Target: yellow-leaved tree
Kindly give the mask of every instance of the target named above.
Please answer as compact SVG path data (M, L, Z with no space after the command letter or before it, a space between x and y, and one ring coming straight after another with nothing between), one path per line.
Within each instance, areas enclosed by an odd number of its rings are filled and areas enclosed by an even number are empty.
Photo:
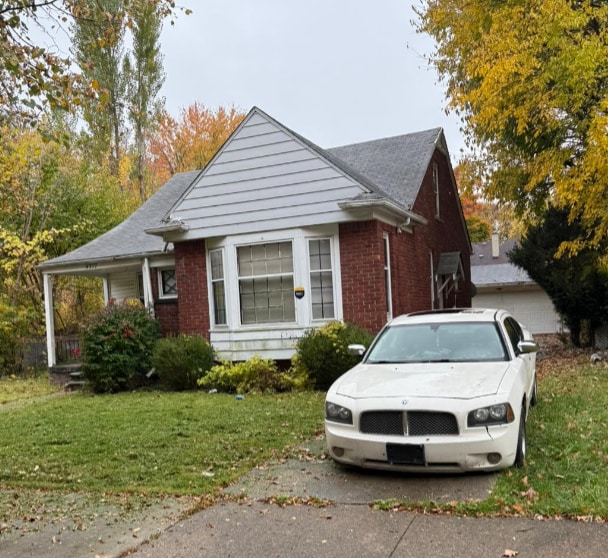
M482 179L485 198L516 204L521 213L543 211L547 203L568 208L571 220L580 220L585 232L581 238L562 247L574 253L583 246L600 246L608 237L608 23L608 2L596 0L528 0L506 1L474 0L424 0L418 11L417 28L435 39L436 47L431 59L446 85L449 107L462 116L468 140L483 153L485 175Z

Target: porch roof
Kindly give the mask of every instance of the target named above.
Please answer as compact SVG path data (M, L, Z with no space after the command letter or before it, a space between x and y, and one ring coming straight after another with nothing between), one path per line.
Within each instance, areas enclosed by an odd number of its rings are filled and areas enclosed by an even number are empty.
M146 233L146 229L159 223L166 211L173 203L179 199L201 171L191 171L174 175L170 180L124 221L109 231L86 244L66 254L39 264L39 269L44 272L51 271L57 268L91 261L112 260L161 254L167 251L163 239Z

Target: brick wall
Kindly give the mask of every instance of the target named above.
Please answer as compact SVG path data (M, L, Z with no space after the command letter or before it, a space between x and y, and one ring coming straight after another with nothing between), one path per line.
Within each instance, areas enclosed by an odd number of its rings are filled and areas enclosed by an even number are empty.
M339 228L343 313L344 321L354 323L371 332L377 332L386 321L386 299L384 281L384 260L382 228L378 221L366 221L364 222L342 223Z
M423 248L426 254L428 285L430 285L430 250L433 249L433 266L436 271L441 252L460 251L466 281L459 281L459 293L453 293L444 302L444 308L456 306L467 307L471 306L470 271L470 250L469 240L461 213L458 196L446 156L437 149L432 160L438 165L440 189L439 197L440 209L439 217L435 218L435 195L432 182L432 164L430 165L424 178L420 192L412 209L416 213L425 216L429 222L427 226L416 228L414 233L418 258L422 258L419 248Z
M412 233L404 231L399 233L396 227L373 221L340 224L340 250L342 281L343 315L345 321L354 323L372 332L377 332L385 322L387 314L384 275L384 256L383 233L387 232L389 239L393 316L410 312L432 309L432 269L436 270L441 252L460 251L466 280L459 282L459 293L452 293L444 302L444 307L448 308L456 305L466 307L471 305L470 280L470 250L468 238L460 212L460 208L447 157L436 149L433 159L438 165L440 189L440 218L435 217L435 196L432 180L432 165L430 165L412 211L426 218L429 224L422 226L415 226ZM436 298L435 308L440 307Z
M154 306L154 313L160 324L161 328L161 335L166 336L177 335L179 332L179 309L177 300L165 301L156 300Z
M210 320L206 270L205 240L197 240L177 243L174 250L178 293L178 307L179 331L184 334L200 334L209 339Z

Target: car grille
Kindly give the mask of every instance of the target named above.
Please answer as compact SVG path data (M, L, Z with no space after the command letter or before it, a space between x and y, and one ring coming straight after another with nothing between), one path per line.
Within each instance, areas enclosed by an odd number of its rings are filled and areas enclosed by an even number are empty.
M360 420L360 431L367 434L400 435L418 436L429 435L458 435L459 431L456 418L453 414L444 412L420 411L403 412L399 411L371 411L362 413Z

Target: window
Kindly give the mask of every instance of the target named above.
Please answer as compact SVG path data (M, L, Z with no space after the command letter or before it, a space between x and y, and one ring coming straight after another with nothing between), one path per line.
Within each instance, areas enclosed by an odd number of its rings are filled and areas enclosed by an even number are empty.
M520 326L515 320L511 318L507 318L504 323L505 329L508 335L512 346L516 355L518 355L520 352L518 344L523 338L523 333Z
M217 249L209 251L210 271L211 280L214 323L216 325L227 325L226 314L226 305L225 288L223 258L223 249Z
M392 303L391 280L390 258L389 243L389 239L388 234L384 233L383 237L384 255L384 267L385 289L386 302L387 316L387 320L390 320L392 317Z
M177 296L177 288L176 273L174 268L169 268L165 269L159 269L159 298L173 298Z
M439 188L439 172L437 163L434 162L432 166L432 177L433 187L435 199L435 215L438 219L440 217Z
M293 268L293 253L291 241L273 243L250 245L237 247L237 258L241 320L241 324L257 324L295 321L295 310Z
M330 239L309 240L309 258L311 291L312 319L331 319L335 317L334 310L334 298L332 265Z

